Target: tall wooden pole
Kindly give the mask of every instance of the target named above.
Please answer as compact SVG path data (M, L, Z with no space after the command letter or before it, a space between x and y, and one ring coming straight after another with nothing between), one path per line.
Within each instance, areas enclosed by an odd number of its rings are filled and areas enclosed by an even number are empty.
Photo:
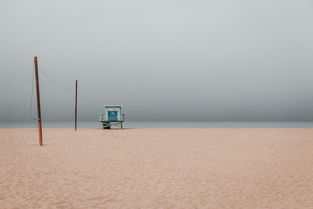
M75 91L75 132L77 129L77 102L78 88L78 80L76 80Z
M39 137L39 145L42 146L43 146L42 133L42 126L41 113L40 96L39 81L38 64L37 58L35 55L34 59L35 71L36 85L37 101L38 120Z

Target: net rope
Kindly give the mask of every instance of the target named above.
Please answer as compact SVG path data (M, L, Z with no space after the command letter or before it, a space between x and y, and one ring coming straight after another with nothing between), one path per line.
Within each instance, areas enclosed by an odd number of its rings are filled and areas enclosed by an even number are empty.
M41 71L48 81L49 81L55 86L62 89L71 90L74 88L75 84L74 84L67 86L60 84L52 79L51 76L49 76L45 69L47 68L45 67L41 64L39 66L39 70Z
M36 115L34 115L33 107L34 103L33 104L34 96L34 75L35 77L34 72L34 66L33 68L32 79L32 83L31 96L29 108L29 112L31 119L36 120L38 119Z
M35 70L33 65L32 80L32 85L30 101L29 110L29 114L32 120L38 121L38 117L34 110L34 106L35 104L34 100L35 84ZM70 90L74 89L75 84L67 86L60 84L53 79L51 77L47 72L46 67L44 67L41 63L38 67L38 70L43 74L46 79L56 87L57 87L61 89Z

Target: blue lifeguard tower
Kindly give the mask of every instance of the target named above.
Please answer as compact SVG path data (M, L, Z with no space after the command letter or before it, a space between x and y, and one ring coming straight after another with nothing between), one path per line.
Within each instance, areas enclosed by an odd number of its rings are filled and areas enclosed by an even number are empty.
M103 129L110 129L112 125L120 125L121 128L123 128L123 123L125 120L125 114L122 114L122 106L120 105L108 105L104 106L104 112L101 108L99 120L102 124Z

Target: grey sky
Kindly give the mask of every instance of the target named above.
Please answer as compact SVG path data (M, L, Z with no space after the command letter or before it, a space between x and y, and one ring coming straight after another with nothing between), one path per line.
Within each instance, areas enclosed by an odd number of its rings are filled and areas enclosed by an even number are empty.
M52 79L65 86L73 84L76 78L80 82L79 97L79 116L81 120L97 120L100 104L124 104L127 120L313 120L313 2L309 0L206 0L160 0L156 1L138 0L96 0L92 1L36 0L0 0L0 7L0 72L0 121L29 120L29 109L33 64L33 56L38 56L39 64L43 66ZM47 120L71 120L73 116L74 91L56 88L41 74L43 117Z

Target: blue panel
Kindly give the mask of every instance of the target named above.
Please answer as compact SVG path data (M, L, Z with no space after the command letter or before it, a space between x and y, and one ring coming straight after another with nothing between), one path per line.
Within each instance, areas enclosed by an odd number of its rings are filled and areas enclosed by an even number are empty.
M118 111L108 111L108 120L111 121L117 121L118 119Z

